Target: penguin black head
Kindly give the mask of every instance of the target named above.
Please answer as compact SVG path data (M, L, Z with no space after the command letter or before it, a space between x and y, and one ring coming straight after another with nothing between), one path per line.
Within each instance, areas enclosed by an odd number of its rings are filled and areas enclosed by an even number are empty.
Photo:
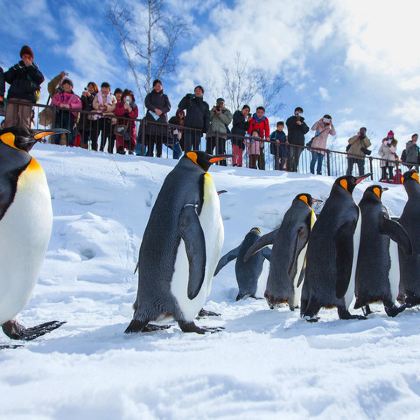
M42 140L46 136L54 134L60 134L69 133L69 130L59 129L52 129L47 131L43 130L30 130L25 127L21 126L15 126L0 130L0 141L10 147L16 149L24 151L29 152L35 143Z
M381 185L372 185L367 188L364 193L364 198L369 198L374 200L375 201L381 201L382 196L383 192L387 191L389 189L388 188L380 186Z
M251 228L250 232L254 233L258 235L262 234L261 233L261 231L259 227L254 227L252 228Z
M298 194L295 198L295 200L299 200L303 202L307 205L312 208L313 204L319 202L317 203L321 203L322 201L311 196L310 194L306 193L300 193L302 194Z
M344 176L337 178L334 184L334 186L338 187L343 189L351 194L352 194L356 186L360 183L367 178L371 176L371 174L370 173L365 175L357 177L351 176Z
M195 164L201 167L205 171L207 172L211 165L218 162L226 159L233 156L229 155L222 155L214 156L202 151L190 151L183 156L190 160Z
M413 170L408 171L405 173L404 173L402 181L403 183L404 184L409 181L411 180L416 182L418 183L420 182L419 178L419 174L416 170L412 169Z

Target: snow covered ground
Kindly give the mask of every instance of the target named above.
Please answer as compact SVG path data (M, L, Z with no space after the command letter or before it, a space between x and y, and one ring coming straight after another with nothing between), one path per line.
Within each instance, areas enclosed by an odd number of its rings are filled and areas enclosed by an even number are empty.
M202 325L226 327L224 332L203 336L182 333L176 325L169 330L152 334L127 336L122 333L130 320L137 287L137 278L133 273L142 236L150 211L164 178L174 165L173 161L100 154L39 144L34 152L46 171L53 197L54 219L53 234L48 253L34 296L19 318L28 326L54 319L68 321L63 327L18 349L1 351L0 356L0 417L7 419L123 419L236 418L253 419L322 417L327 418L418 418L420 407L420 313L416 310L408 310L395 319L388 319L380 306L374 307L378 312L365 321L339 321L335 310L322 311L319 324L308 324L286 308L276 311L269 310L264 300L234 301L237 291L233 262L217 276L206 308L223 314L220 318L198 321ZM328 196L333 179L300 176L284 173L264 173L251 170L215 167L211 169L218 189L229 191L220 197L225 229L224 253L237 246L251 227L259 225L264 233L276 227L296 194L306 191L321 199ZM402 186L393 186L383 197L393 215L400 215L406 196ZM259 290L262 296L267 270L265 266ZM354 194L357 200L368 183L364 183ZM3 335L1 345L10 341Z

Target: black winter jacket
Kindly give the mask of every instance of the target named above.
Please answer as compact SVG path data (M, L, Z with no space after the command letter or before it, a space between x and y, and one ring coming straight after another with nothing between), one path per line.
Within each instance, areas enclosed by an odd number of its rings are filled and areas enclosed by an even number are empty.
M246 118L245 118L240 110L237 110L233 115L233 123L231 133L236 136L232 138L232 144L239 146L243 148L245 147L244 144L244 139L239 137L239 136L244 137L248 129L249 124Z
M297 116L292 116L287 119L286 123L288 130L288 141L290 144L303 146L305 143L305 134L309 132L309 128L305 122L303 117L300 117L300 121L302 122L302 125L296 125L297 120Z
M205 133L208 131L209 126L210 114L209 107L208 103L204 101L202 97L197 97L192 94L187 94L180 102L177 109L186 110L185 127L200 129Z
M171 110L171 105L168 96L162 91L158 93L153 90L145 96L145 108L149 111L155 112L155 109L159 109L162 113L157 121L149 112L146 113L146 119L150 121L156 121L160 123L167 123L168 119L167 118L167 113Z
M12 67L7 71L4 74L5 81L10 85L8 92L8 99L19 99L28 100L32 102L36 102L35 92L40 89L40 86L44 80L44 76L40 71L35 63L29 66L25 66L24 62L22 61Z
M0 66L0 96L4 97L5 91L5 82L3 69Z

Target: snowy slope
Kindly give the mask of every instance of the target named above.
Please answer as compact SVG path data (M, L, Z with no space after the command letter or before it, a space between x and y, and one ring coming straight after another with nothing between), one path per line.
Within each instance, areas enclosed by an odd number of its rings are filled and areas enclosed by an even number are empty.
M198 321L202 325L226 327L225 332L203 336L182 334L177 326L163 332L145 335L124 336L123 332L130 319L138 281L133 273L143 232L152 206L164 178L174 165L172 161L100 154L40 144L34 152L46 171L53 197L54 219L53 237L35 294L20 318L27 326L53 319L68 321L62 328L19 349L2 351L0 355L0 417L10 419L76 419L281 418L321 417L326 418L417 418L420 407L420 313L415 310L406 311L395 319L388 319L381 308L367 321L338 321L336 311L322 311L319 324L308 324L286 308L276 311L269 310L264 300L233 301L237 292L233 262L215 278L213 290L206 308L223 313L221 318ZM248 169L211 168L217 188L229 190L220 199L226 231L224 253L238 245L247 231L254 226L260 226L264 234L276 227L296 194L306 191L321 199L328 196L332 180L327 178L305 177L283 173L262 173ZM406 197L401 186L392 187L383 199L395 216L400 214ZM267 271L265 266L260 289L262 295ZM355 192L356 199L360 199L365 184ZM10 343L3 335L1 344Z

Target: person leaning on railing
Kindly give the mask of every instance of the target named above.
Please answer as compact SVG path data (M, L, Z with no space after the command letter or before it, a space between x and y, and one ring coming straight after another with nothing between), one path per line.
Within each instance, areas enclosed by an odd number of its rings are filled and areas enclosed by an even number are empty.
M382 160L380 165L382 170L382 176L380 181L393 181L394 175L393 170L395 166L395 162L399 160L397 153L396 154L398 141L394 138L394 134L391 129L388 133L387 137L382 140L382 144L379 149L378 154Z
M233 123L231 132L232 136L232 145L233 157L232 162L234 166L242 167L243 161L243 152L245 148L245 144L244 137L247 132L250 118L251 118L250 109L249 105L244 105L241 110L237 110L233 115Z
M318 176L322 174L322 166L324 157L326 153L328 136L330 135L335 136L336 132L330 115L326 114L312 126L311 130L315 131L315 135L311 141L311 149L312 157L310 165L310 171L313 175L315 172L315 165Z
M418 138L418 134L414 134L411 136L411 140L406 143L406 147L402 154L401 159L406 166L410 169L415 168L418 172L420 161L420 149L417 144Z
M173 116L169 119L169 123L170 127L169 130L169 134L167 146L168 147L173 150L173 158L178 160L181 156L184 145L183 138L184 132L185 112L178 109L175 116Z
M270 152L273 156L274 162L274 170L287 170L288 150L288 142L287 137L284 131L284 121L278 121L276 125L276 130L271 133L270 138Z
M73 146L75 134L75 128L78 116L78 112L75 110L81 110L82 106L82 103L80 99L73 91L73 83L69 78L65 78L61 84L62 91L57 92L52 99L52 105L56 107L56 112L54 124L54 128L61 128L69 130L67 141L64 134L62 138L60 135L54 137L54 143Z
M21 48L20 55L21 59L19 62L4 73L5 81L10 85L7 96L8 100L5 119L5 128L20 125L28 129L31 129L31 121L32 105L36 103L39 97L40 91L40 87L44 80L44 76L34 62L34 55L32 49L26 45Z
M90 139L92 150L98 151L98 142L99 128L98 121L100 116L98 114L91 112L94 110L93 105L93 101L99 90L95 82L89 82L83 91L81 96L82 108L83 112L81 115L79 122L79 130L81 137L81 141L80 146L86 150Z
M98 121L98 127L101 133L100 151L104 151L107 141L111 142L110 141L112 128L112 123L111 119L114 114L116 104L116 100L115 96L111 92L111 85L107 82L102 82L100 91L94 98L93 103L93 107L96 111L100 112L100 117Z
M130 155L133 154L136 146L136 128L135 121L138 116L138 108L135 102L135 98L133 92L129 90L124 90L121 101L116 103L116 107L114 112L117 117L119 117L115 126L117 154L125 154L127 148Z
M248 134L251 134L253 136L252 132L257 131L261 139L258 143L260 147L260 153L258 153L258 170L265 170L265 162L264 141L269 141L270 136L270 132L269 119L265 115L265 108L262 106L258 106L256 110L252 117L249 121Z
M371 145L370 139L366 136L367 129L365 127L361 127L357 135L351 137L348 141L348 145L346 149L348 156L348 162L347 175L352 175L354 164L357 164L360 176L365 174L365 157L372 152L368 149Z

